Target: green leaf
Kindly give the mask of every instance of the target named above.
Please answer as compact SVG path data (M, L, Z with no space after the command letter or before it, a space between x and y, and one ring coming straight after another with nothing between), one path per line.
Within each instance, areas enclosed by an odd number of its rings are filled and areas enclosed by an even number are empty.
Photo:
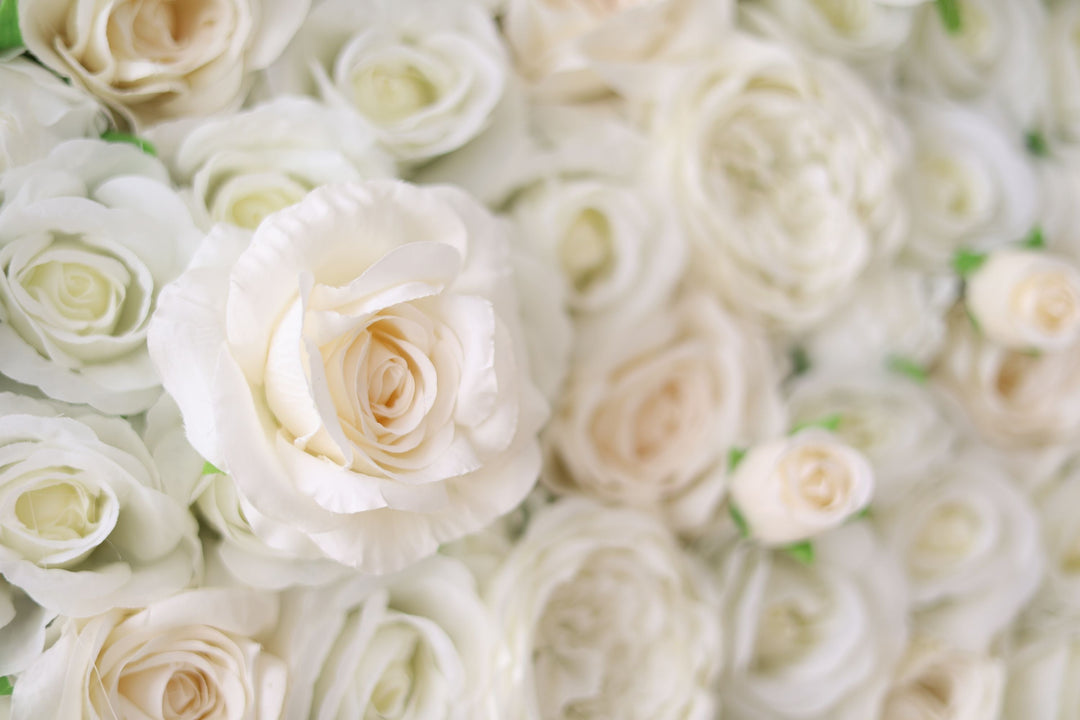
M852 516L852 519L857 520L868 518L872 516L871 506L869 504L863 508Z
M962 23L959 0L936 0L936 4L943 23L947 31L951 34L958 34L962 28Z
M750 533L749 525L745 518L735 505L729 502L728 506L729 512L741 537L745 538L749 537Z
M202 475L215 474L224 474L226 473L209 462L207 460L202 467Z
M10 696L13 692L13 686L8 677L4 676L0 676L0 696Z
M920 365L909 358L897 355L889 355L886 360L886 365L889 370L906 376L911 379L919 383L924 383L928 380L928 375L925 369Z
M18 24L17 9L17 0L0 0L0 51L24 46Z
M746 448L734 447L729 450L728 457L728 470L733 471L744 458L748 451Z
M965 306L964 310L967 317L973 329L976 333L980 334L982 333L981 326L978 319L969 307Z
M111 142L122 142L132 144L151 156L157 157L157 152L153 144L146 140L129 134L116 131L107 131L101 135L101 139Z
M1049 157L1049 146L1045 137L1040 131L1030 131L1025 134L1025 145L1029 153L1037 157Z
M783 551L799 562L805 565L812 565L815 559L815 553L813 544L809 541L804 541L783 547Z
M837 431L842 422L842 414L837 413L825 417L796 424L789 433L793 435L805 429L812 427L819 427L833 432Z
M984 264L988 257L987 253L982 253L966 249L961 249L957 251L952 260L952 266L955 272L962 277L966 277L978 270Z
M1046 244L1044 235L1040 226L1036 226L1024 239L1021 243L1022 246L1029 249L1037 250L1044 249Z
M806 373L811 368L811 363L808 355L805 349L801 347L796 347L791 351L792 373L793 376L798 376Z

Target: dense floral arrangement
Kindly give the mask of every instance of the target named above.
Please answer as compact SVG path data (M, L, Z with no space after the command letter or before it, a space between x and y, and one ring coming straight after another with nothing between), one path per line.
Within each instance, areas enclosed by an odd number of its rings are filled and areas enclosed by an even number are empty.
M1056 720L1080 714L1080 2L1059 0L0 0L0 719L131 720Z

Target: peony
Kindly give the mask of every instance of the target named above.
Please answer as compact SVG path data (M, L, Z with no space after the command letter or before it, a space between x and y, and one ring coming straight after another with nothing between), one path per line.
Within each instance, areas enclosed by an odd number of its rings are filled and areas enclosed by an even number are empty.
M942 640L964 651L984 652L999 633L1006 629L1035 591L1041 578L1044 559L1035 512L1028 500L994 464L991 457L971 450L955 454L948 462L931 471L933 480L915 491L881 518L887 542L904 564L910 583L912 604L920 633Z
M715 54L680 70L660 92L654 124L661 168L669 196L685 223L696 255L691 265L697 278L739 310L782 330L803 330L824 319L846 299L856 281L874 262L891 257L907 231L906 211L896 187L901 167L901 141L879 102L846 68L795 53L784 47L738 34L725 41Z
M474 580L462 563L436 555L395 576L377 582L359 576L324 588L289 592L283 596L281 621L271 648L288 661L291 682L285 717L330 720L341 718L393 718L397 720L471 720L503 718L495 710L490 686L498 640L490 614L477 593Z
M728 631L726 646L729 656L720 690L724 703L723 717L729 720L755 720L766 717L777 720L861 720L878 717L884 694L907 640L906 589L902 574L862 522L823 535L815 542L816 558L812 565L804 565L789 557L741 543L721 558L718 570L724 590L722 618Z
M333 106L353 109L386 149L404 161L423 161L455 150L477 135L486 125L502 94L507 72L505 53L491 17L470 0L325 0L312 10L292 45L269 72L270 86L277 92L319 94Z
M698 294L661 308L631 327L607 329L581 341L581 356L572 366L570 378L547 436L553 453L554 466L544 479L558 492L588 495L607 502L659 511L674 528L687 529L706 522L726 491L730 450L779 432L785 423L777 389L778 378L765 339L729 316L710 297Z
M540 512L490 581L485 595L509 646L508 663L499 677L502 716L529 720L590 717L660 720L707 720L715 716L713 686L720 663L719 629L708 603L711 593L699 570L682 551L664 526L646 515L627 510L607 509L582 500L562 500Z
M546 406L530 379L512 280L508 243L502 226L465 194L449 188L417 188L399 182L375 182L319 188L296 204L268 217L251 236L220 225L207 237L187 272L164 292L150 329L150 350L165 386L180 406L192 446L216 466L232 475L242 495L261 513L304 533L327 557L371 573L393 572L435 551L438 544L476 530L515 506L533 486L540 466L536 432L546 417Z
M66 139L99 135L106 127L106 117L96 103L84 94L66 85L51 73L25 58L14 58L0 64L0 174L11 167L35 160L45 155L57 144Z
M967 280L965 305L988 340L1009 349L1046 351L1060 350L1080 340L1080 270L1064 258L1040 251L1019 249L1007 249L991 253L984 263Z
M202 559L195 521L185 507L169 496L148 450L126 421L47 401L0 393L0 447L2 451L0 486L0 573L43 607L65 615L84 617L116 607L134 607L172 594L199 577Z
M103 4L90 0L24 0L19 3L19 25L24 42L32 54L52 70L77 82L138 128L175 117L207 115L238 107L251 83L252 73L269 65L283 49L308 11L308 0L220 0L175 4L158 0L124 0Z
M276 720L283 718L282 707L288 678L283 661L264 651L255 637L272 630L277 617L277 598L244 590L209 588L180 593L141 610L116 610L84 620L65 620L55 643L19 677L13 697L12 720L36 720L40 718L84 718L88 720L112 720L116 718L143 718L150 720Z
M103 412L132 414L148 409L161 394L160 382L145 350L146 331L161 287L180 274L200 237L184 204L168 185L167 173L161 163L130 146L93 140L72 140L58 145L48 157L6 172L0 179L0 360L0 372L21 383L35 386L51 397L68 402L88 404Z
M752 446L731 475L731 501L747 524L750 536L768 546L799 542L836 527L868 505L873 494L874 476L871 465L863 455L828 431L812 427L800 431L789 437Z
M188 187L194 215L206 230L215 222L225 222L252 230L269 214L298 201L317 186L393 176L392 163L376 146L374 137L356 126L347 110L328 108L306 98L281 97L227 117L160 126L147 136L166 152L175 178Z

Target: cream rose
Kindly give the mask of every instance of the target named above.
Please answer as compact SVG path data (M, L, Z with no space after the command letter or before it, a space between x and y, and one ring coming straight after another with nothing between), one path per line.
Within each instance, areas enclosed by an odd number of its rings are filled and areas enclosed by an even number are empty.
M284 48L307 12L309 0L206 0L176 4L162 0L124 0L102 4L92 0L24 0L19 3L19 25L26 47L51 70L71 79L110 106L128 122L140 127L180 116L200 116L238 107L251 83L252 73L269 65Z
M25 58L13 58L0 64L0 174L9 168L44 157L56 144L66 139L99 135L107 128L107 118L99 106L83 93L66 85L53 74Z
M789 437L752 446L735 469L730 480L731 501L747 524L750 536L764 545L773 546L803 541L838 526L868 505L875 489L873 468L864 456L828 431L812 427L800 431Z
M797 425L834 417L839 421L834 433L840 440L861 453L872 465L874 477L873 502L875 506L888 505L897 501L924 480L931 469L948 457L957 439L957 430L945 413L943 404L933 391L906 378L879 372L825 374L814 372L802 378L790 389L788 397L792 421Z
M785 424L777 390L779 379L765 339L732 318L708 296L693 295L660 309L628 328L611 328L580 340L579 353L547 437L556 460L543 477L558 492L588 495L607 502L659 511L674 528L687 529L702 524L710 517L726 491L729 450L777 434Z
M906 588L901 571L881 548L865 523L855 523L820 537L815 543L816 559L812 565L804 565L784 555L740 542L719 560L718 571L723 594L722 617L727 634L728 661L719 691L724 702L723 717L728 720L863 720L879 716L884 694L907 640Z
M150 349L165 385L180 406L192 446L216 466L232 474L241 494L261 513L306 535L327 557L372 573L393 572L435 551L438 544L476 530L516 505L534 485L539 469L538 430L546 416L546 405L531 381L512 280L509 245L502 225L459 190L374 181L316 189L299 203L268 217L252 235L220 225L204 242L189 270L164 292L150 329Z
M982 653L1013 620L1038 587L1044 563L1037 517L1030 503L988 455L972 450L955 454L948 462L932 471L933 479L880 517L888 544L902 560L909 578L916 624L922 634L945 641L959 649Z
M359 577L327 587L286 593L282 601L282 617L270 648L289 662L290 688L284 717L329 720L340 718L384 718L398 720L496 720L503 717L493 703L491 683L499 640L490 614L478 594L473 578L461 563L436 555L380 583Z
M999 116L1021 137L1045 106L1047 92L1041 49L1046 20L1046 11L1042 0L964 0L958 3L961 22L955 33L947 28L935 3L927 3L919 8L911 41L905 48L901 72L906 85L935 99L949 98L974 103Z
M292 45L269 73L270 84L276 92L317 93L333 105L353 109L385 148L406 162L422 161L455 150L477 135L486 125L502 94L507 72L507 61L492 18L481 8L468 0L325 0L312 10Z
M881 720L888 720L987 720L1000 717L1004 687L1005 671L1004 663L992 657L961 652L933 641L916 640L908 649L886 698Z
M1024 237L1039 220L1039 183L1032 161L1023 145L1023 134L986 114L948 102L931 102L908 95L901 104L914 138L914 159L906 179L906 188L911 199L913 228L906 250L924 266L936 270L947 270L956 251L962 247L990 250Z
M1076 701L1076 689L1080 684L1080 626L1074 623L1067 627L1023 638L1016 646L1009 660L1008 677L1002 720L1027 720L1031 718L1055 718L1063 720L1075 720L1080 716Z
M66 620L55 643L19 677L13 697L12 720L63 718L94 720L137 717L152 720L275 720L281 719L288 674L282 661L262 649L255 637L272 630L277 614L277 598L248 591L216 588L184 592L137 611L116 610L84 620Z
M602 717L630 720L706 720L715 717L714 683L721 663L719 627L709 602L711 592L699 569L682 551L664 526L649 516L628 510L606 509L580 499L565 499L534 515L526 532L489 583L486 597L507 642L510 654L498 677L502 717L552 720L559 718Z
M19 382L39 387L47 395L67 402L84 403L111 414L132 414L148 409L161 394L160 382L145 349L146 330L161 286L177 276L190 257L200 237L182 200L169 188L167 172L161 163L128 145L91 140L74 140L59 144L47 158L10 170L0 177L0 357L0 372Z
M0 573L44 607L64 615L84 617L115 607L133 607L166 596L187 586L201 571L201 553L194 519L184 506L168 496L148 450L126 421L59 404L0 392L0 470Z
M1046 71L1049 77L1050 93L1047 123L1055 135L1073 143L1080 141L1080 38L1080 6L1067 2L1050 3L1049 14L1044 37L1046 45Z
M1080 621L1080 528L1075 521L1075 509L1080 501L1080 468L1072 467L1036 493L1035 501L1040 521L1040 528L1045 554L1045 573L1042 584L1032 601L1025 607L1021 625L1042 631L1065 626Z
M980 332L963 312L957 311L951 316L948 343L935 373L964 407L970 420L985 438L1009 450L1040 451L1063 448L1080 436L1080 342L1058 350L1039 353L1002 347Z
M45 647L46 639L46 626L53 620L55 613L46 610L33 601L29 596L0 577L0 676L8 676L22 671L41 654Z
M507 40L514 54L518 70L544 94L562 98L595 95L603 92L611 80L596 70L609 66L635 65L668 57L674 57L703 48L710 40L730 27L734 3L727 0L505 0L504 28Z
M388 157L375 146L374 136L357 127L348 111L328 108L308 98L280 97L227 117L160 127L146 135L167 158L177 181L190 187L190 197L198 223L207 230L214 222L225 222L252 230L269 214L297 202L312 189L322 185L393 176L393 167ZM170 136L181 134L179 140Z
M658 93L653 123L661 170L670 200L681 214L696 254L690 265L698 279L739 310L782 330L804 330L841 306L859 277L877 260L892 257L907 229L906 213L897 185L901 163L901 136L876 98L848 69L743 34L727 38L713 55L675 71Z
M1037 250L1005 249L991 253L984 263L967 280L964 302L988 340L1009 349L1048 351L1059 350L1076 343L1080 336L1080 270L1064 258Z

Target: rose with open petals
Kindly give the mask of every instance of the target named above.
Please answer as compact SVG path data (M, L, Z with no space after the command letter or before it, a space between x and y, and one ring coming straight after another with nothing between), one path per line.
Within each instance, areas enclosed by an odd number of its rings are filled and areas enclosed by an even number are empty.
M449 188L419 188L389 180L316 189L299 203L268 217L252 235L220 225L207 237L187 272L164 292L150 328L149 346L165 385L180 406L191 443L205 458L232 475L240 491L259 513L298 529L331 559L374 573L393 572L435 551L438 544L476 530L516 505L534 485L539 468L538 430L546 416L546 405L531 381L512 279L509 245L501 224L464 194Z
M148 125L175 117L206 115L238 106L251 83L251 74L272 62L292 37L307 10L309 0L203 0L175 3L164 0L123 0L103 4L92 0L25 0L19 3L19 22L22 38L33 55L50 69L86 88L134 125Z

